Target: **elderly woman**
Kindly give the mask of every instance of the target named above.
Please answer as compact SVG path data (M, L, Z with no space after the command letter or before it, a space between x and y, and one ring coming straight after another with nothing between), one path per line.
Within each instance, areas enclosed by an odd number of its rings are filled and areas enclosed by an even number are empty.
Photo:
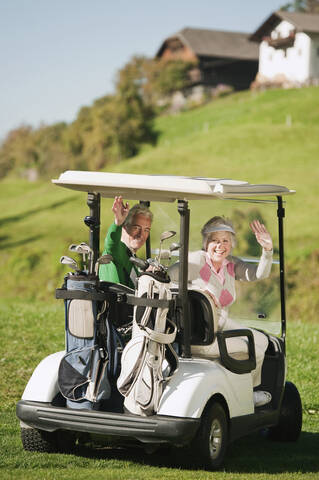
M265 226L255 219L250 225L251 229L262 248L262 254L258 265L246 262L231 255L232 249L234 247L236 234L233 225L229 220L219 216L215 216L208 221L202 229L203 245L203 251L189 253L189 280L196 286L207 293L212 299L215 304L219 331L243 328L241 325L228 318L228 308L236 300L235 280L252 281L267 278L270 273L272 262L272 253L273 246L271 237ZM253 386L257 387L261 382L261 370L265 352L268 345L268 340L266 336L256 330L252 329L255 344L256 358L256 369L252 371ZM271 400L271 394L263 391L254 391L254 401L256 406L264 405ZM208 347L207 356L210 353Z

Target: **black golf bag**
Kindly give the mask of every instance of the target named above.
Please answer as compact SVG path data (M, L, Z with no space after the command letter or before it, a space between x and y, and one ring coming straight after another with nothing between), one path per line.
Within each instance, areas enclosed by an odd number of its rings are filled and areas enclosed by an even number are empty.
M105 292L101 292L98 278L72 275L66 277L65 288L59 290L58 298L64 298L65 306L66 353L61 362L58 375L58 380L60 391L65 398L68 407L78 409L100 409L101 403L110 398L113 384L115 383L120 365L119 355L123 346L120 337L108 316L110 298Z

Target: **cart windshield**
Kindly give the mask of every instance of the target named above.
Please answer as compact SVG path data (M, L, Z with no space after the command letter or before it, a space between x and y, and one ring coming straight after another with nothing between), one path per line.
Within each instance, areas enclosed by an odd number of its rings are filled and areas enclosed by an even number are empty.
M224 216L230 219L235 227L236 235L236 245L231 254L253 265L258 265L262 250L249 226L250 222L255 219L265 224L272 237L274 249L273 260L270 276L266 279L251 282L245 281L236 281L236 299L229 309L229 317L244 326L257 328L276 335L281 335L280 273L279 262L278 227L277 220L277 202L267 201L268 202L252 201L247 202L226 200L218 200L207 202L192 202L191 208L190 251L202 249L201 240L201 228L209 219L216 215Z

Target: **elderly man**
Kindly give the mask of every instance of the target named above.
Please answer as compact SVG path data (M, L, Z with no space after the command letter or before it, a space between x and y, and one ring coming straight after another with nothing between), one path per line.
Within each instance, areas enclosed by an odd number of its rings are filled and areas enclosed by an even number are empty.
M128 203L124 205L122 196L115 197L112 209L114 216L114 223L110 226L105 239L103 254L111 254L114 261L106 265L101 265L99 271L100 280L122 284L135 289L135 281L137 274L136 268L129 260L145 243L150 233L153 216L151 212L147 207L137 204L130 209Z

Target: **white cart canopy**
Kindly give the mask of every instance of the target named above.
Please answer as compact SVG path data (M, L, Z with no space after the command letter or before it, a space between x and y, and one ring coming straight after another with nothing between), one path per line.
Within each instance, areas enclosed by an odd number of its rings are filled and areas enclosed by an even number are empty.
M122 196L127 199L151 201L173 202L177 200L196 200L208 198L235 198L281 196L295 192L283 186L266 184L251 184L245 181L213 178L152 175L129 174L85 171L66 171L60 175L59 179L51 180L55 184L70 189L93 193L99 193L104 197Z

